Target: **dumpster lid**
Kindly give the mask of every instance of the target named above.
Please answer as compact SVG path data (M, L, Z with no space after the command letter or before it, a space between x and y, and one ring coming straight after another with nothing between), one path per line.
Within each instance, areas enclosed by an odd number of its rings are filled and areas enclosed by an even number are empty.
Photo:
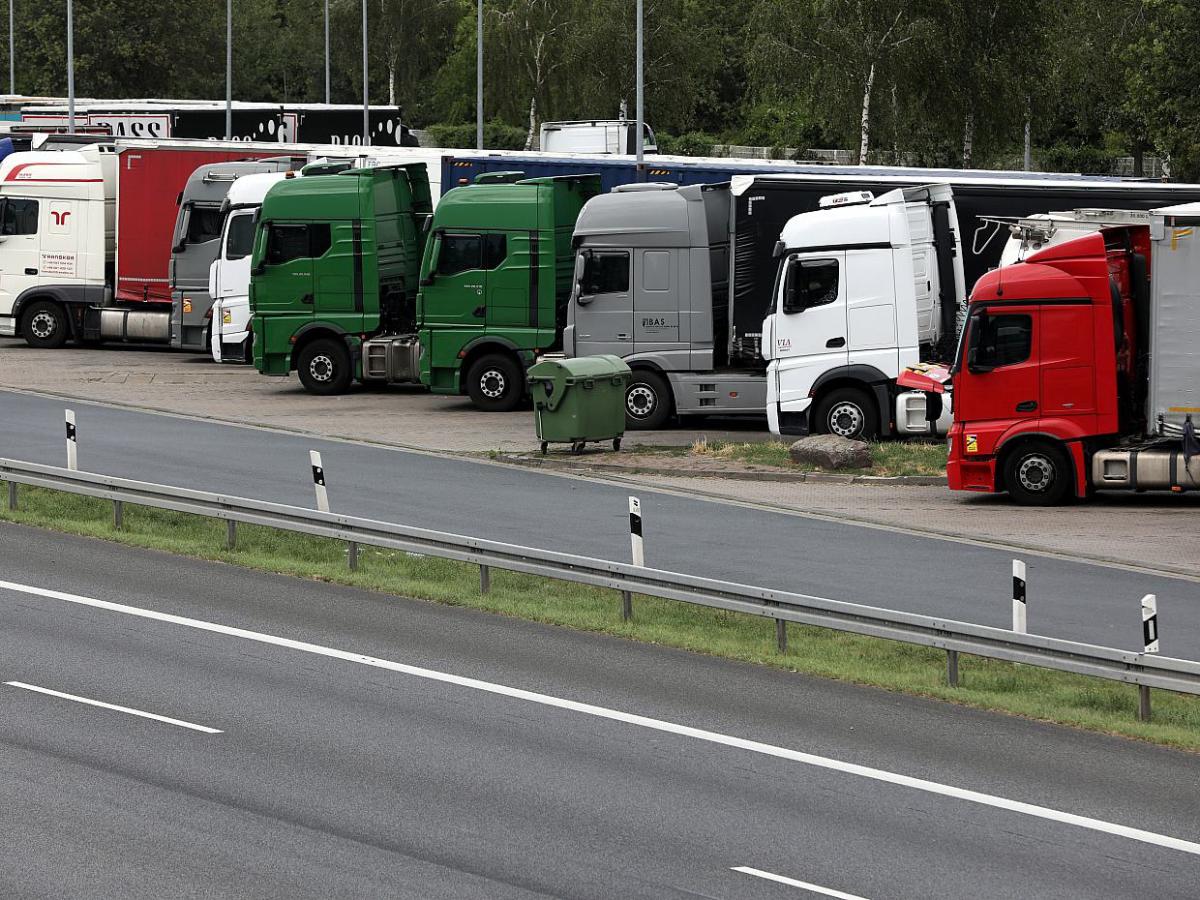
M610 354L593 356L557 359L559 358L543 359L528 370L528 378L535 379L578 378L596 378L629 373L631 368L620 357Z

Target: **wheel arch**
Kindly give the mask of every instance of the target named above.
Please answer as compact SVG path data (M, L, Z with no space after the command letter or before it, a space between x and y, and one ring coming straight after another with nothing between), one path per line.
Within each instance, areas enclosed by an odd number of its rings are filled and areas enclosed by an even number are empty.
M814 411L825 395L834 390L841 388L850 388L862 391L875 401L879 425L881 432L890 432L892 419L891 412L891 396L890 387L892 380L880 370L872 366L861 364L835 367L825 372L815 380L810 391L811 402L810 409Z
M1008 490L1006 479L1006 469L1009 460L1014 453L1032 446L1049 445L1062 452L1071 468L1071 479L1078 494L1081 472L1077 452L1082 450L1082 445L1063 436L1040 430L1028 430L1014 433L1002 439L995 452L995 476L997 490Z
M326 338L339 339L344 341L348 333L342 328L334 324L323 322L313 322L302 326L293 336L289 367L295 369L298 356L304 347L316 340Z
M500 335L487 335L475 338L466 344L459 352L459 393L467 394L467 380L466 375L470 368L478 359L491 354L507 354L516 360L522 371L526 369L525 363L522 359L520 349L515 342Z

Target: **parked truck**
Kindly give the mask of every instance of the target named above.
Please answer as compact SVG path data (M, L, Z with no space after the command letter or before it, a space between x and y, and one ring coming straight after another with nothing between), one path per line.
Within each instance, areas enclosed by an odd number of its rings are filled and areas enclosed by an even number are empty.
M867 191L825 198L821 210L796 216L784 227L776 250L780 261L773 306L763 325L763 353L768 362L766 408L770 430L776 434L829 433L852 438L946 431L950 425L949 409L927 410L927 394L898 388L895 380L905 369L920 362L948 358L953 347L959 313L966 296L958 222L952 190L945 184L895 190L876 199Z
M727 275L704 278L691 274L668 290L682 292L678 332L669 316L658 335L673 346L668 358L637 319L599 339L634 367L627 410L630 428L660 426L673 415L736 414L762 415L768 404L761 327L776 298L778 262L774 255L780 234L794 216L818 209L822 197L868 192L877 196L900 187L921 187L915 177L930 174L931 182L952 188L957 222L957 252L966 287L998 262L1006 243L1001 224L978 217L1015 216L1117 199L1134 209L1200 197L1200 185L1169 185L1023 173L992 173L869 167L851 170L815 167L800 174L771 173L766 163L742 160L677 161L659 157L641 176L628 161L589 158L585 160L525 159L528 153L515 156L538 172L567 171L585 165L596 165L614 189L588 204L577 226L577 247L643 253L661 239L661 250L689 248L694 256L725 260ZM570 312L595 322L597 314L612 304L639 302L649 311L650 297L667 298L664 294L639 290L624 298L607 297L586 313L573 301ZM447 157L443 180L499 165L498 157ZM585 328L565 338L567 352L596 353L594 333ZM731 176L728 190L705 190L688 183L697 177L727 178L736 170L762 170L762 174ZM907 397L900 421L920 415L922 399ZM688 186L667 186L638 182L639 177L668 178ZM885 432L894 412L880 407L875 416ZM690 346L693 325L710 321L717 332L713 337L700 325ZM686 221L707 223L693 228Z
M188 177L200 166L279 154L278 149L242 144L117 142L93 144L76 150L16 152L0 161L0 200L12 211L0 244L0 335L21 336L33 347L58 347L71 338L81 341L123 340L167 344L172 340L172 300L169 285L169 267L177 204Z
M282 156L262 159L203 164L190 175L178 198L178 208L171 243L168 282L171 295L171 346L176 349L208 350L212 333L218 330L213 322L212 295L209 289L209 271L218 254L226 197L238 180L253 174L287 172L301 167L307 160L307 156Z
M526 394L525 371L539 352L556 349L565 319L572 272L571 231L582 205L600 189L595 176L524 180L519 173L502 174L445 194L434 214L423 165L358 169L286 181L270 188L263 202L252 261L251 301L255 363L262 374L283 375L295 370L307 391L325 394L343 392L354 379L386 383L421 383L438 393L467 393L478 408L512 410Z
M1200 448L1195 427L1200 405L1200 204L1185 204L1152 211L1149 224L1110 227L1046 249L982 277L972 292L967 323L953 370L955 416L949 439L948 480L953 490L1006 492L1020 504L1051 505L1098 490L1167 490L1178 492L1200 489Z

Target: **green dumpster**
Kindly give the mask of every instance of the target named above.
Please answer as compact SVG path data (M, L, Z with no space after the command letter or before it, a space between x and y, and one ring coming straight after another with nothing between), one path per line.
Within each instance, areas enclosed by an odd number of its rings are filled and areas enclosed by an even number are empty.
M625 393L632 371L622 359L614 355L600 355L589 357L543 359L528 370L528 379L534 403L537 435L544 455L549 443L571 443L573 452L579 453L587 442L612 441L614 450L618 450L625 430Z

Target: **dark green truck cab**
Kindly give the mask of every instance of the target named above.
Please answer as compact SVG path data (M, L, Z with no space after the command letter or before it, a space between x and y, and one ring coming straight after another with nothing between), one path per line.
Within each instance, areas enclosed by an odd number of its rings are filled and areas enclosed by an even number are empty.
M597 175L522 180L515 174L447 191L432 216L423 166L403 166L303 177L276 185L265 198L255 248L251 291L257 368L265 374L285 375L295 369L306 389L319 394L343 392L353 379L394 383L421 382L437 393L467 393L480 408L499 410L515 408L525 395L525 371L538 353L560 347L573 271L572 231L582 205L601 190Z

